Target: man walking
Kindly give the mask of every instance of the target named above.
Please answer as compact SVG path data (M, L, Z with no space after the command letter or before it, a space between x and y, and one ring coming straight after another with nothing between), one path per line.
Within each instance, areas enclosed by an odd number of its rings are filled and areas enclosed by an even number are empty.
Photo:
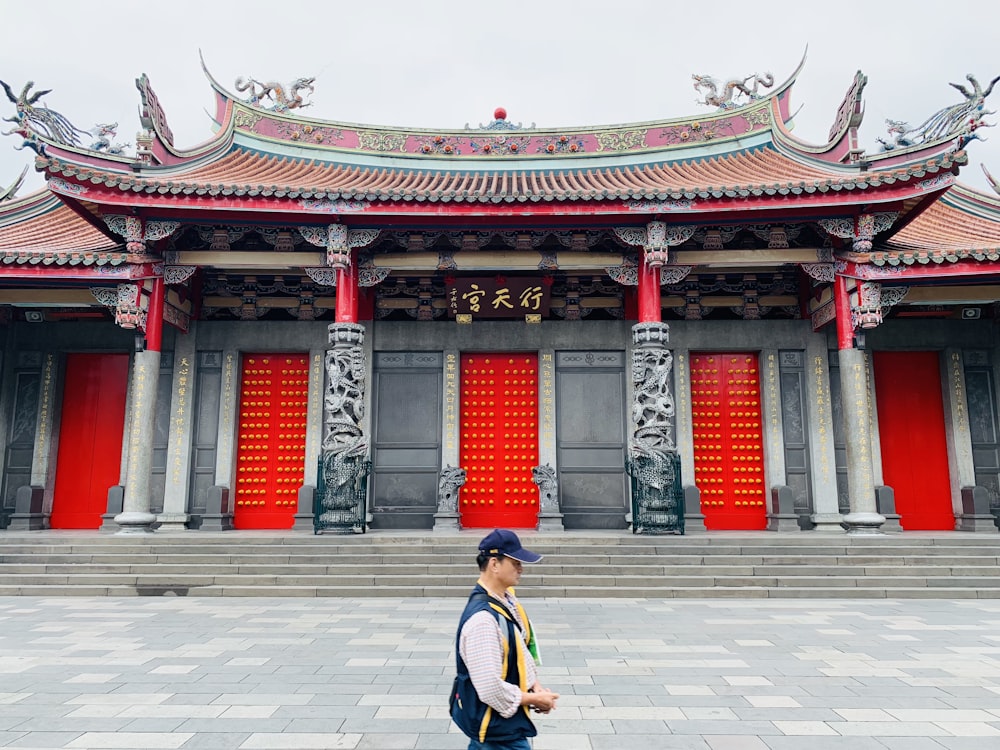
M529 715L529 709L545 714L554 709L560 695L542 687L537 678L534 651L528 648L534 641L529 620L513 592L521 577L522 565L538 562L542 556L523 548L517 535L507 529L497 529L480 541L477 562L481 574L460 619L456 640L457 673L450 698L452 719L471 740L467 750L529 750L528 738L536 735L537 731Z

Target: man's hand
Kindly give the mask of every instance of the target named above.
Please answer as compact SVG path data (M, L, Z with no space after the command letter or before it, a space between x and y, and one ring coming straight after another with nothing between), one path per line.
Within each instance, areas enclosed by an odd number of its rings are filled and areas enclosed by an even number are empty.
M545 688L538 687L530 692L522 694L522 705L526 705L537 712L546 714L553 710L557 707L557 700L561 695Z

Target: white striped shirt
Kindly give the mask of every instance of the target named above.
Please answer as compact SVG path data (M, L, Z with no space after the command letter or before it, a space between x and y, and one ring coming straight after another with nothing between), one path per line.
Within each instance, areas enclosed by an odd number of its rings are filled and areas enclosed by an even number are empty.
M499 622L497 617L487 611L481 611L472 615L462 628L459 638L459 650L480 700L490 706L506 719L516 714L521 702L521 691L519 687L503 680L501 674L504 649L508 638L507 625ZM520 654L517 664L524 665L525 684L530 687L536 683L537 677L535 666L526 646L523 635L524 625L518 613L514 597L506 593L503 602L521 628L516 628L517 648Z

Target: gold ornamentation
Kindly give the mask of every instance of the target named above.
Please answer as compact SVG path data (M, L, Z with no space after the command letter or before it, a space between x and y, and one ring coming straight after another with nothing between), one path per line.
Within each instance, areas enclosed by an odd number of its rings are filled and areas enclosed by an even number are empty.
M624 131L609 133L599 133L595 135L598 143L597 151L624 151L636 148L643 148L647 146L645 140L647 132L644 128L643 130Z
M382 133L370 131L358 131L359 149L374 151L394 151L405 152L406 136L402 134L388 133Z
M258 122L263 119L263 116L258 114L243 110L238 110L235 116L235 126L238 128L253 129Z
M762 107L745 114L745 118L748 124L747 133L754 129L754 125L770 125L771 121L771 113L769 107Z

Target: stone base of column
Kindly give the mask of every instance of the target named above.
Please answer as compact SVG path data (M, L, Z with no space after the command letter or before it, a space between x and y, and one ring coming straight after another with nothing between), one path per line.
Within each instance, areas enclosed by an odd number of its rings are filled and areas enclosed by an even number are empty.
M552 531L564 531L563 514L556 512L543 512L539 514L538 525L538 531L543 531L547 532Z
M23 531L44 530L49 528L47 515L42 513L15 513L10 516L6 531Z
M11 531L34 530L42 530L48 528L47 516L42 512L44 496L44 488L40 486L26 485L18 488L15 497L15 511L9 518L7 529Z
M457 512L443 511L434 514L434 518L433 533L459 531L461 528L460 521L460 517Z
M813 525L812 532L842 533L844 529L843 523L844 519L843 515L839 513L817 513L810 516L810 520Z
M996 517L991 513L989 492L983 486L968 486L961 489L962 497L962 512L957 518L956 530L960 531L986 533L998 533Z
M684 493L685 521L684 530L686 534L699 534L706 533L707 529L705 525L705 516L700 513L700 490L695 486L683 486Z
M227 512L222 514L205 514L201 516L201 524L198 531L230 531L234 530L233 516Z
M299 488L298 495L298 506L299 512L295 513L292 531L300 532L315 533L315 515L313 511L315 507L315 494L317 487L310 485L304 485Z
M881 531L887 533L902 533L904 530L900 523L901 516L898 514L881 513L887 521L881 526Z
M190 519L189 515L185 513L162 513L156 516L159 525L157 531L161 532L168 531L187 531L187 524Z
M136 511L121 512L113 518L120 528L118 532L114 532L118 535L141 534L150 533L154 533L153 524L157 521L156 516L151 513Z
M776 532L794 532L801 531L799 524L799 516L795 514L785 513L768 513L767 520L766 530Z
M99 530L113 533L117 532L121 529L115 521L115 517L123 511L125 486L121 485L114 485L108 488L106 512L102 516L102 524Z
M866 512L858 512L845 515L843 521L842 525L848 535L884 535L880 528L886 521L885 517L878 513Z
M956 530L964 532L991 533L996 533L1000 532L1000 528L997 527L997 518L991 514L963 514L959 516Z
M201 517L201 524L199 529L203 531L229 531L234 529L233 516L229 509L229 488L221 485L215 485L207 489L206 506L206 511Z
M800 531L799 516L794 511L794 491L786 485L773 486L771 492L771 512L767 514L767 531L783 532Z

